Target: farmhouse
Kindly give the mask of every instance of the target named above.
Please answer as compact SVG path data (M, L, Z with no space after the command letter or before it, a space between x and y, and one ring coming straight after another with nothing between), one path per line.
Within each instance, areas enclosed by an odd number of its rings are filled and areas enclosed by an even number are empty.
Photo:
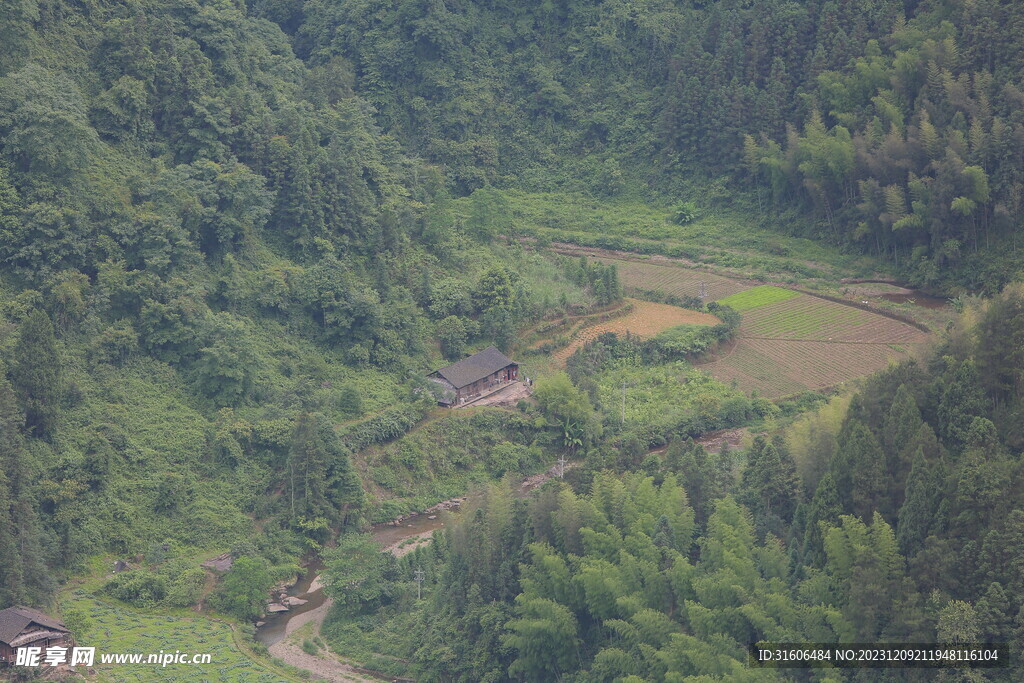
M0 662L10 663L15 661L18 648L26 647L38 647L44 650L48 647L72 647L73 641L70 630L60 621L33 609L19 606L15 606L0 611Z
M439 401L442 405L453 406L460 405L491 391L518 380L518 364L508 358L492 345L482 351L432 373L427 377L443 387Z

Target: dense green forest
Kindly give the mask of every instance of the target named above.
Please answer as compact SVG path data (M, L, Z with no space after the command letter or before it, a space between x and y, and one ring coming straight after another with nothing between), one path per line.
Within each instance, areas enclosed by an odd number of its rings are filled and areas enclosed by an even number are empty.
M395 137L381 130L370 104L349 89L343 73L301 62L281 29L232 3L116 3L84 7L32 2L4 3L0 71L0 256L4 264L0 293L2 448L0 602L41 602L51 595L62 572L75 572L97 551L135 557L171 543L174 553L228 546L285 567L340 528L359 525L371 515L351 453L402 434L424 417L431 403L422 375L442 361L491 342L507 349L518 327L548 314L585 311L622 295L600 266L581 270L577 261L546 257L493 242L508 222L503 197L484 187L456 204L440 168L410 156ZM253 536L253 519L274 519Z
M297 53L314 64L345 69L354 88L380 111L378 120L417 153L445 164L451 184L464 193L488 184L580 188L611 197L638 186L698 200L702 179L724 174L732 178L725 203L753 193L761 220L888 258L918 284L994 292L1020 270L1017 242L1024 189L1024 87L1021 82L1020 39L1024 13L1018 3L887 0L849 2L620 0L611 2L461 3L267 2L261 12L287 29L295 27Z
M57 607L69 580L103 576L92 598L157 613L197 605L247 621L262 613L270 585L294 577L299 561L323 549L336 607L323 633L333 648L419 680L655 680L773 678L776 672L744 669L744 647L755 640L1023 641L1021 454L1024 442L1024 260L1016 234L1024 229L1024 4L996 0L638 0L510 2L503 0L0 0L0 603ZM694 298L672 302L718 315L720 325L679 327L645 340L606 333L575 350L562 373L542 364L551 346L527 347L530 332L584 315L612 315L625 294L615 267L549 250L552 237L572 241L579 223L655 254L666 234L705 219L728 267L823 280L857 259L857 275L896 277L957 301L961 317L942 331L938 351L870 377L855 395L804 394L772 402L711 379L691 362L735 337L738 313ZM537 382L534 398L512 408L442 414L425 374L490 344L519 352ZM359 531L481 486L487 488L456 527L400 561L381 554ZM707 452L690 439L737 426L762 434L740 451ZM562 454L577 464L535 496L519 496L514 479L546 469ZM197 561L226 551L236 566L210 586ZM135 569L107 581L110 559L130 559ZM413 571L426 570L425 600L413 600ZM654 228L629 234L639 205Z

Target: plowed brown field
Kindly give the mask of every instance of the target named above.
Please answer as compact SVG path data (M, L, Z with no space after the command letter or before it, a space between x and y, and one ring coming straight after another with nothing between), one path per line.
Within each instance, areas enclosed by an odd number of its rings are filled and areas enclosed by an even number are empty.
M657 291L676 296L698 296L701 281L705 282L707 290L707 301L714 301L750 288L750 286L739 281L671 263L661 263L648 261L642 262L623 259L596 258L606 263L614 263L617 267L620 281L625 287L651 291Z
M550 357L560 365L564 365L566 359L579 347L607 332L624 335L628 332L639 337L652 337L670 328L685 324L714 325L720 322L718 318L710 314L670 305L626 298L627 302L632 304L632 310L624 316L584 327L573 339L570 344L552 353Z
M746 391L757 391L760 396L775 397L834 386L886 367L891 360L900 360L908 357L908 351L895 348L889 344L752 338L741 337L729 355L717 361L703 365L701 369L724 382L729 383L735 380L738 387Z

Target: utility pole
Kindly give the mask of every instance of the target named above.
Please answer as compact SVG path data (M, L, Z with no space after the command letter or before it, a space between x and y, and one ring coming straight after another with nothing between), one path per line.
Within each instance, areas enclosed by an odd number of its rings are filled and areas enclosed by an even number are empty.
M421 591L422 583L425 578L425 572L421 568L417 568L414 573L414 579L417 583L417 599L420 600L421 598Z
M560 479L564 479L564 474L565 470L566 460L564 453L561 454L558 462L560 467L559 471L559 475Z
M708 295L707 283L702 280L699 283L698 299L699 298L702 300L706 299Z

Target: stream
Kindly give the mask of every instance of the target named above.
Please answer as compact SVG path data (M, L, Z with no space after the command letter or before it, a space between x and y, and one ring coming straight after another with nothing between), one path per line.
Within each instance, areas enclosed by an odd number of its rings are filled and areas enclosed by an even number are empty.
M318 608L323 605L327 597L319 582L314 586L314 581L324 567L319 555L315 555L295 584L288 588L287 595L309 601L302 605L291 608L289 611L266 615L263 626L256 628L255 640L269 647L281 641L287 633L287 626L291 619ZM386 549L401 543L405 539L431 532L444 526L443 515L436 515L434 519L428 519L428 515L419 515L405 520L398 527L385 523L372 526L371 535Z
M309 601L286 612L266 615L263 626L257 627L255 639L269 648L286 638L288 623L294 618L323 606L328 598L316 578L324 566L318 554L312 560L296 583L287 589L287 595ZM429 536L434 530L442 528L466 499L454 498L438 504L420 513L402 518L399 524L383 523L372 525L371 532L373 538L380 543L383 551L390 551L399 556L413 547L396 549L406 539ZM548 480L560 475L559 465L554 465L547 470L524 478L516 490L516 495L525 496ZM577 466L579 462L571 462L566 464L566 470Z

